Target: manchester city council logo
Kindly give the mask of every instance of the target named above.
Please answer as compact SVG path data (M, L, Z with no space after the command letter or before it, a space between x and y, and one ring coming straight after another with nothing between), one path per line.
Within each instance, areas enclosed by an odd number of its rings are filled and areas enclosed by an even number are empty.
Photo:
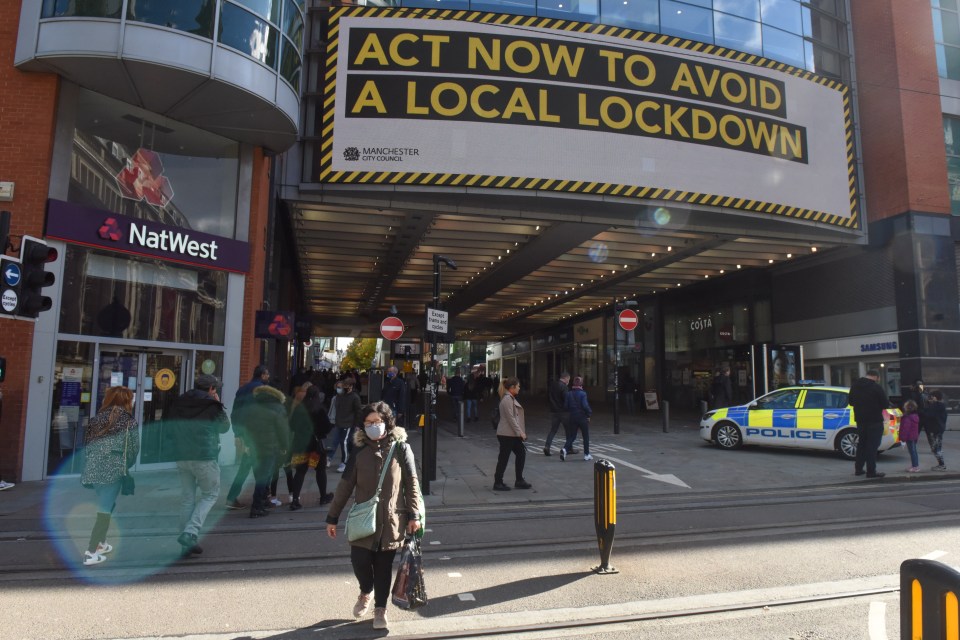
M359 161L360 157L360 152L358 148L354 147L348 147L343 150L344 161Z

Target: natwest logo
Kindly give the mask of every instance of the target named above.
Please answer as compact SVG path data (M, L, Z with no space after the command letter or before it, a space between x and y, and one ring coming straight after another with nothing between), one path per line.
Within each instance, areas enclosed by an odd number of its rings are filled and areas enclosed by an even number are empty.
M116 219L112 217L107 217L98 231L100 238L106 240L119 241L122 237L122 232L120 229Z
M153 249L172 252L187 255L198 258L217 260L216 253L218 246L216 241L200 242L191 239L190 234L171 230L151 231L145 226L132 221L130 228L130 243Z

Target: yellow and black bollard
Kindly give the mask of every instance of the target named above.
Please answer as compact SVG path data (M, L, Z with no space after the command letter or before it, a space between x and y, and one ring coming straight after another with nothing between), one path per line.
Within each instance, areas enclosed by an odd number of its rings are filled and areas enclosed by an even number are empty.
M960 592L960 573L948 566L931 560L913 559L902 562L900 572L900 596L901 640L923 640L923 638L935 638L945 640L960 640L960 602L957 597Z
M609 461L600 459L594 464L595 492L594 508L595 518L595 524L601 559L600 565L592 570L599 574L614 574L619 572L609 564L616 527L616 486L615 467Z

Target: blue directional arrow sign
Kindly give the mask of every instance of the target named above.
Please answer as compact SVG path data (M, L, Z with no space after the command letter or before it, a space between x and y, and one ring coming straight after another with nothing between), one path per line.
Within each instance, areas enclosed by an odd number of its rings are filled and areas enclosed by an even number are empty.
M2 273L3 279L6 285L11 287L15 287L20 283L21 277L21 270L20 266L14 263L7 263L3 266Z

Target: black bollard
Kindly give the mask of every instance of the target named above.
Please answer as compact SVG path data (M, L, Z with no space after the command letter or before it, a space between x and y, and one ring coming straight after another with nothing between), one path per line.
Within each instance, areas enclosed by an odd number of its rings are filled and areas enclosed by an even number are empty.
M594 463L595 485L595 495L594 506L595 524L601 560L600 565L592 569L600 575L620 573L609 565L616 525L616 486L615 467L609 461L602 459Z

